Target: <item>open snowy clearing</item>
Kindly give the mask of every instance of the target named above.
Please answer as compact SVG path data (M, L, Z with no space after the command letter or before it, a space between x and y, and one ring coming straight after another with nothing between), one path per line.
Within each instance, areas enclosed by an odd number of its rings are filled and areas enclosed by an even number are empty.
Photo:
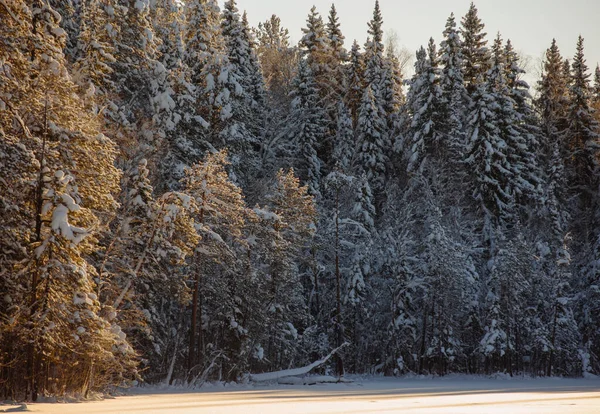
M345 384L327 384L311 386L254 385L235 387L205 388L195 392L178 389L156 390L140 389L133 395L103 401L66 404L30 404L27 408L30 412L65 414L79 413L92 414L203 413L283 413L287 414L306 413L380 413L403 412L428 413L458 413L563 414L579 413L586 414L600 413L600 380L530 379L498 380L477 378L459 379L390 379L384 378ZM0 411L11 408L0 406Z

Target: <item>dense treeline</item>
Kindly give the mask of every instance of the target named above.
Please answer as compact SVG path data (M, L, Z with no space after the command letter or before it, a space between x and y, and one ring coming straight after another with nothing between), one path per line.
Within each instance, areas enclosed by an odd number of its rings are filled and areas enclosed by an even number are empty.
M474 4L460 22L449 16L439 45L432 39L416 53L414 76L404 81L399 55L384 46L382 13L376 0L366 42L347 49L334 5L325 21L313 6L298 46L290 44L288 32L275 15L254 29L230 0L220 9L215 0L0 0L0 395L17 399L103 390L140 381L200 383L208 379L239 380L246 374L306 365L347 342L330 369L340 373L518 373L577 376L600 372L600 272L599 161L600 67L591 82L581 37L572 61L561 57L556 41L548 48L534 100L513 44L499 35L489 40Z

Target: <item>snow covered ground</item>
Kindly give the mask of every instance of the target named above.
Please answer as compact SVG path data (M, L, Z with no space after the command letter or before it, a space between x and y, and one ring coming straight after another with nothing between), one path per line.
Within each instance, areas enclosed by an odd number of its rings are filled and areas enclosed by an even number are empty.
M94 402L63 404L30 404L27 408L30 412L41 413L72 414L76 413L93 414L154 414L175 413L180 414L203 413L283 413L287 414L312 413L391 413L395 412L432 414L447 413L479 414L483 413L538 414L600 414L600 379L493 379L466 377L452 377L439 379L396 379L380 378L360 380L347 384L327 384L308 386L264 385L251 385L227 387L210 387L197 391L177 389L136 389L132 395ZM0 411L10 407L0 406Z

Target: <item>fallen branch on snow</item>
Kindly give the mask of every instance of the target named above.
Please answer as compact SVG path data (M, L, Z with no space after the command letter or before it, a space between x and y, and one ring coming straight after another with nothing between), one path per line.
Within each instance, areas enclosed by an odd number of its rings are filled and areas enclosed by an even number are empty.
M339 347L331 351L327 356L308 365L304 367L278 371L258 374L250 374L250 380L257 382L277 380L277 379L287 377L303 375L309 373L313 369L325 363L335 354L341 349L349 343L346 342Z

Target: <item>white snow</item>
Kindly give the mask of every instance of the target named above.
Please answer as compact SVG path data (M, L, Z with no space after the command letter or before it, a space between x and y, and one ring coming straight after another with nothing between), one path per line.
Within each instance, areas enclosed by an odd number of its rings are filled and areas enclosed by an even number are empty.
M518 379L450 376L442 378L413 378L407 379L385 378L355 379L352 383L305 385L236 385L222 384L203 387L200 391L180 388L138 388L131 390L132 395L103 401L72 404L28 404L28 410L35 413L88 414L128 413L133 414L163 414L175 412L179 414L280 413L292 414L309 413L408 413L431 414L453 413L470 414L588 414L600 412L600 380L568 379Z

